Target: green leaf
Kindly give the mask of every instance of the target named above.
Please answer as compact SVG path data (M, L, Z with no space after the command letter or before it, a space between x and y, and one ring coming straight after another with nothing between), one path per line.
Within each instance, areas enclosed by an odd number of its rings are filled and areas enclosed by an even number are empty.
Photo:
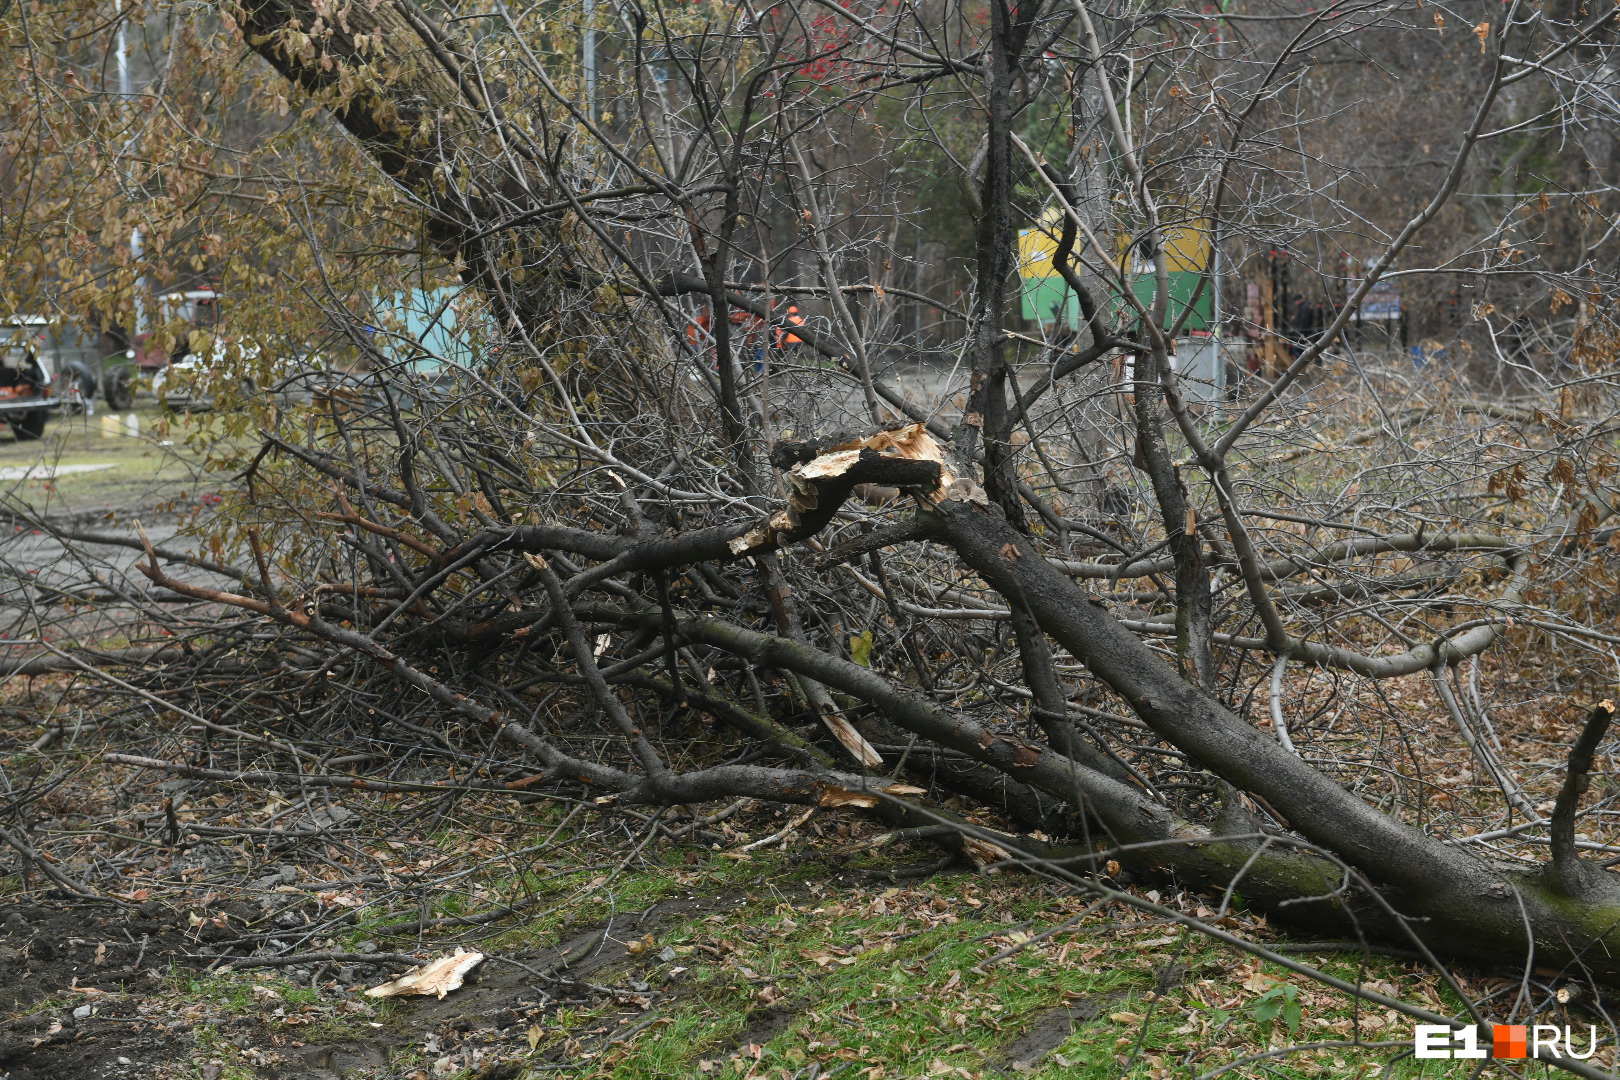
M1282 1019L1289 1032L1291 1037L1296 1035L1303 1019L1303 1007L1296 1001L1291 1001L1282 1007Z
M1296 1033L1303 1019L1303 1007L1298 1003L1299 990L1292 984L1275 987L1260 996L1251 1004L1250 1013L1258 1022L1269 1023L1280 1018L1291 1034Z
M850 653L852 662L863 667L870 667L870 663L873 646L873 635L871 630L866 630L860 634L850 636Z

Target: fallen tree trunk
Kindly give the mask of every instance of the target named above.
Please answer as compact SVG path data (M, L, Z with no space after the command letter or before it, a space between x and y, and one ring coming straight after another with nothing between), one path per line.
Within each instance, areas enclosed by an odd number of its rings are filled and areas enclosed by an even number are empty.
M1556 862L1533 870L1474 857L1371 807L1191 684L1054 565L969 482L941 483L942 462L917 456L916 429L867 439L887 449L841 448L793 466L790 504L760 524L723 526L695 533L640 540L553 526L493 530L434 559L438 566L519 554L550 577L542 552L602 560L551 586L549 614L561 625L617 626L648 639L663 633L681 648L701 646L819 684L858 702L899 730L965 757L1076 807L1101 833L1098 843L1065 853L1093 867L1112 859L1145 874L1168 874L1202 888L1239 891L1251 902L1287 921L1403 943L1417 940L1439 953L1479 958L1528 957L1609 981L1620 975L1620 891L1613 875L1581 868L1571 846L1555 847ZM921 506L903 535L923 535L947 546L995 592L1031 615L1042 631L1118 695L1155 733L1235 789L1258 797L1294 835L1271 833L1233 804L1210 826L1195 824L1140 787L1111 776L1095 750L1079 761L1048 745L987 724L860 665L788 637L753 630L726 619L696 618L653 605L620 606L576 598L623 575L671 572L697 562L733 562L813 537L863 481L904 485ZM674 805L741 795L808 805L870 805L889 788L855 772L719 766L676 774L648 744L634 768L608 768L561 753L363 635L340 627L310 609L194 586L169 577L153 552L140 570L155 583L189 596L254 611L343 647L368 653L399 677L541 754L553 779L578 778L626 804ZM602 709L620 713L626 739L639 743L645 737L619 706L610 685L578 630L572 660ZM658 691L667 699L677 697L678 678ZM1605 701L1593 714L1606 720L1614 707ZM1572 822L1574 796L1566 795L1562 807Z
M1036 551L989 508L947 502L931 512L940 536L999 592L1026 606L1045 630L1120 695L1155 731L1235 787L1264 797L1292 829L1362 872L1386 897L1413 933L1436 949L1461 956L1532 957L1543 964L1568 966L1611 981L1620 975L1620 881L1612 874L1571 873L1568 863L1530 870L1469 856L1367 805L1186 681ZM1614 704L1604 701L1596 712L1612 717ZM1314 895L1295 882L1295 900Z

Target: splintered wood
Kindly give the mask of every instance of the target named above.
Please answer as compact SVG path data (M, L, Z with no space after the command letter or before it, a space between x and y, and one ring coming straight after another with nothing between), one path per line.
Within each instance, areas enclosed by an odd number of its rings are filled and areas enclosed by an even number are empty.
M466 974L484 960L484 954L459 950L453 954L441 957L392 981L366 990L364 995L376 998L412 995L435 995L440 999L462 986Z
M774 547L799 526L805 513L818 508L821 495L820 485L844 476L860 461L863 452L870 451L901 459L933 462L940 465L938 486L927 497L934 503L946 498L956 479L944 462L944 451L922 423L914 423L898 429L885 431L830 448L808 462L804 462L783 474L789 490L788 506L728 543L733 554L741 555Z

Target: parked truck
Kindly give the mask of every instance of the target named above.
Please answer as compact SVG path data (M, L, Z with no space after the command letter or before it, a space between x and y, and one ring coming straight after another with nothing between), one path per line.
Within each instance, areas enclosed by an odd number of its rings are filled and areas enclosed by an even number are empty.
M97 372L103 353L100 335L91 336L41 315L22 314L0 319L0 422L9 425L18 440L40 439L52 414L64 409L72 413L93 411Z

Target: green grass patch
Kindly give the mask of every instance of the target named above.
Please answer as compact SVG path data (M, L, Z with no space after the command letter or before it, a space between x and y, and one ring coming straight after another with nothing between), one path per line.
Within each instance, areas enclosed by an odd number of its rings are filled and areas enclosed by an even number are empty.
M802 1077L810 1067L865 1079L1011 1075L1074 1080L1194 1076L1250 1055L1297 1043L1403 1043L1399 1046L1330 1046L1243 1065L1228 1075L1300 1078L1368 1074L1401 1077L1467 1076L1469 1063L1396 1061L1410 1045L1411 1023L1265 965L1244 960L1172 925L1113 912L1096 914L1068 932L1037 941L1033 935L1072 916L1080 902L1033 886L961 875L906 889L873 889L840 896L753 899L665 930L652 945L676 954L641 977L665 992L638 1015L615 1003L557 1014L546 1023L540 1055L574 1057L583 1076L638 1080L677 1076ZM1329 957L1320 960L1329 971L1450 1013L1460 1004L1435 991L1436 978L1395 961L1375 959L1363 965Z
M595 869L568 872L498 860L456 879L477 901L441 902L434 910L479 911L526 894L537 902L491 927L477 949L530 962L588 927L631 946L626 958L576 973L579 983L515 976L511 966L487 961L475 986L443 1003L398 998L370 1010L356 994L299 985L263 971L173 976L176 998L208 1006L197 1039L234 1066L261 1066L224 1035L256 1016L260 1031L309 1044L362 1042L388 1050L390 1065L348 1073L357 1080L407 1077L418 1058L429 1076L474 1079L493 1063L516 1063L527 1080L558 1075L593 1080L663 1080L670 1077L785 1080L817 1075L856 1080L981 1080L1018 1074L1046 1080L1187 1080L1226 1067L1225 1077L1469 1077L1477 1062L1412 1060L1410 1020L1218 946L1170 921L1118 907L1085 914L1085 900L1030 877L959 873L893 886L868 875L831 875L822 861L760 851L741 859L703 848L655 843L640 849L638 866L595 864L606 853L583 844L577 855ZM1340 978L1454 1016L1462 1007L1432 972L1397 960L1331 952L1301 958ZM1280 935L1260 917L1236 910L1220 922L1232 931L1271 943ZM1162 900L1210 918L1196 896ZM544 991L550 1007L513 1008ZM632 916L667 901L646 924ZM540 808L536 822L555 821L558 810ZM356 937L377 932L375 921L355 928ZM424 955L449 950L429 939Z

